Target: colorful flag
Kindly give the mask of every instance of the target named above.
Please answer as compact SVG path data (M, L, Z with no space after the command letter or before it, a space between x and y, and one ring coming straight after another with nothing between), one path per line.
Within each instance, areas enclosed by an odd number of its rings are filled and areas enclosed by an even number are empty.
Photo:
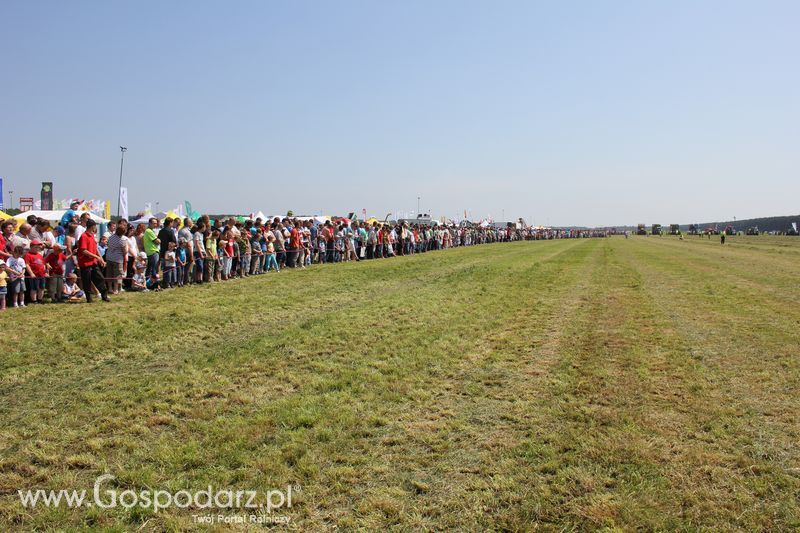
M3 183L3 179L4 178L0 177L0 209L4 209L3 194L3 189L2 185Z

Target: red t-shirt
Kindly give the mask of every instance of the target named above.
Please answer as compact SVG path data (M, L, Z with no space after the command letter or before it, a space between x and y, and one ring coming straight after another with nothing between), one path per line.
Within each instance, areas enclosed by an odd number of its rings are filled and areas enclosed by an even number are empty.
M80 237L77 244L78 267L86 267L94 265L97 263L97 258L83 254L82 251L85 250L94 254L98 255L97 243L94 238L94 236L88 232L84 232Z
M44 259L41 254L37 253L27 252L24 257L25 263L29 266L35 277L46 277L46 269Z
M301 249L302 245L301 241L300 232L296 228L292 228L290 235L290 247L295 250Z
M44 260L46 265L50 265L51 269L50 271L51 275L58 276L63 275L64 271L63 269L64 263L66 258L64 253L60 252L56 253L52 252L46 256Z

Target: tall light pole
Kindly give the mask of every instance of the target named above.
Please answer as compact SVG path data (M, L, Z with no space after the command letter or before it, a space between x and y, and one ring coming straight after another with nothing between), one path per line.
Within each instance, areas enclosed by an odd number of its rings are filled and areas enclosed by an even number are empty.
M9 190L10 205L10 209L13 209L13 190Z
M124 154L127 150L127 147L120 146L121 154L120 174L119 181L119 185L117 193L118 197L117 215L118 219L120 215L120 200L121 202L120 193L122 184L123 170L124 158Z

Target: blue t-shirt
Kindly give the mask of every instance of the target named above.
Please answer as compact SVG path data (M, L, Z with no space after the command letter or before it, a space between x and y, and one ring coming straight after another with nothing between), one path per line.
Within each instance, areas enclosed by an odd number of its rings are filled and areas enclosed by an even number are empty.
M69 210L66 210L60 221L60 225L65 228L72 220L76 213L77 212L72 209L67 209Z
M178 248L176 251L176 255L179 260L183 263L185 263L187 258L187 253L186 248Z

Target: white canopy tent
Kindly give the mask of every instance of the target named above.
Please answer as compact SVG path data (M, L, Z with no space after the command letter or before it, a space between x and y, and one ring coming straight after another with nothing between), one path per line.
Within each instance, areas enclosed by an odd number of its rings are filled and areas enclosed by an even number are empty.
M24 211L13 217L16 220L24 221L31 215L53 222L58 223L61 219L66 211L67 210L30 210L28 211ZM107 224L110 220L105 219L88 211L80 211L76 213L81 216L84 213L89 213L91 219L100 224Z

